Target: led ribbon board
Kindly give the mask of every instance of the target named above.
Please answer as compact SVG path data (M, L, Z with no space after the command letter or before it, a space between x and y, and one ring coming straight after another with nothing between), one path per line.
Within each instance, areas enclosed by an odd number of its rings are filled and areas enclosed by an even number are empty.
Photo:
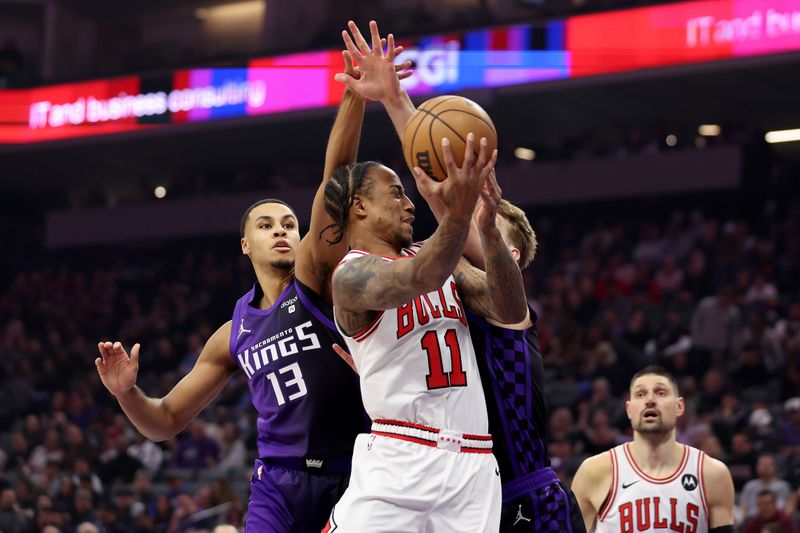
M411 95L431 95L484 87L497 87L755 55L800 50L800 0L711 0L649 7L579 16L535 26L519 25L495 29L447 34L399 42L407 48L402 57L416 61L415 75L402 82ZM213 68L180 70L167 75L130 76L22 90L0 90L0 143L26 143L140 130L177 123L193 123L325 107L338 104L344 87L332 78L342 68L339 49L254 59L243 68Z

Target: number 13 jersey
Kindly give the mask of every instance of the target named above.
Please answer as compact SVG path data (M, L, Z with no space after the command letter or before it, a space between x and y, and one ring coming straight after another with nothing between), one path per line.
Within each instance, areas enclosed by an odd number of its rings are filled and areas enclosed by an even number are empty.
M398 307L380 312L368 326L351 337L342 332L360 375L362 400L371 420L397 420L472 434L488 434L488 416L474 350L464 310L453 275L450 275L440 289L414 298ZM351 250L338 266L369 254L359 250ZM416 245L411 249L403 249L403 257L413 257L420 246ZM402 259L379 256L386 261Z
M263 310L255 307L263 294L258 283L237 302L232 319L230 349L234 361L244 372L250 390L251 400L258 413L257 425L259 457L282 458L307 458L318 461L350 457L356 435L366 430L367 426L359 395L358 378L349 367L332 349L332 344L341 342L332 320L332 308L315 293L293 277L286 288L271 307Z

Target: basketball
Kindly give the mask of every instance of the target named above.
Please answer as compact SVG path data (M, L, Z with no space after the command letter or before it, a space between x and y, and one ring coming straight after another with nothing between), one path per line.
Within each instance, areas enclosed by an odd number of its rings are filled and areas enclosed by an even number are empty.
M456 165L460 166L463 162L467 135L471 132L475 135L475 148L477 153L481 136L488 140L488 155L497 147L497 133L490 117L478 104L464 97L452 95L444 95L427 100L418 107L406 126L402 140L404 156L407 164L412 170L416 166L421 167L432 179L443 181L447 175L441 143L443 137L447 137L450 141Z

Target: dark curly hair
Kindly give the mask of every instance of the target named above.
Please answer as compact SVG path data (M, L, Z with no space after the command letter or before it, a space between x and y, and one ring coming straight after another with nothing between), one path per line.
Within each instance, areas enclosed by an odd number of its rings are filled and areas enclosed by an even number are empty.
M333 229L335 235L332 240L326 239L329 244L337 244L343 239L347 226L350 209L353 203L355 194L360 192L366 195L371 193L372 183L369 170L381 164L375 161L367 161L348 165L344 165L335 169L325 186L324 195L324 205L326 212L330 215L334 222L322 229L319 235L320 240L327 230Z

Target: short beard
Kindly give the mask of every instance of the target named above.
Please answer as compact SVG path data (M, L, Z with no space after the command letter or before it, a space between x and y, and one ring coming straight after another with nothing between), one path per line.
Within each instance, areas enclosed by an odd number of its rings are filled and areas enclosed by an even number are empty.
M412 238L408 238L404 235L399 235L398 237L398 241L400 245L401 248L410 248L413 243L413 236Z
M293 268L295 263L294 259L279 259L272 262L271 265L272 268L283 270L289 270Z
M634 426L634 430L639 433L645 435L658 435L670 433L676 426L669 427L664 423L663 419L659 418L659 421L654 425L648 425L646 426L643 419L640 419L638 423Z

